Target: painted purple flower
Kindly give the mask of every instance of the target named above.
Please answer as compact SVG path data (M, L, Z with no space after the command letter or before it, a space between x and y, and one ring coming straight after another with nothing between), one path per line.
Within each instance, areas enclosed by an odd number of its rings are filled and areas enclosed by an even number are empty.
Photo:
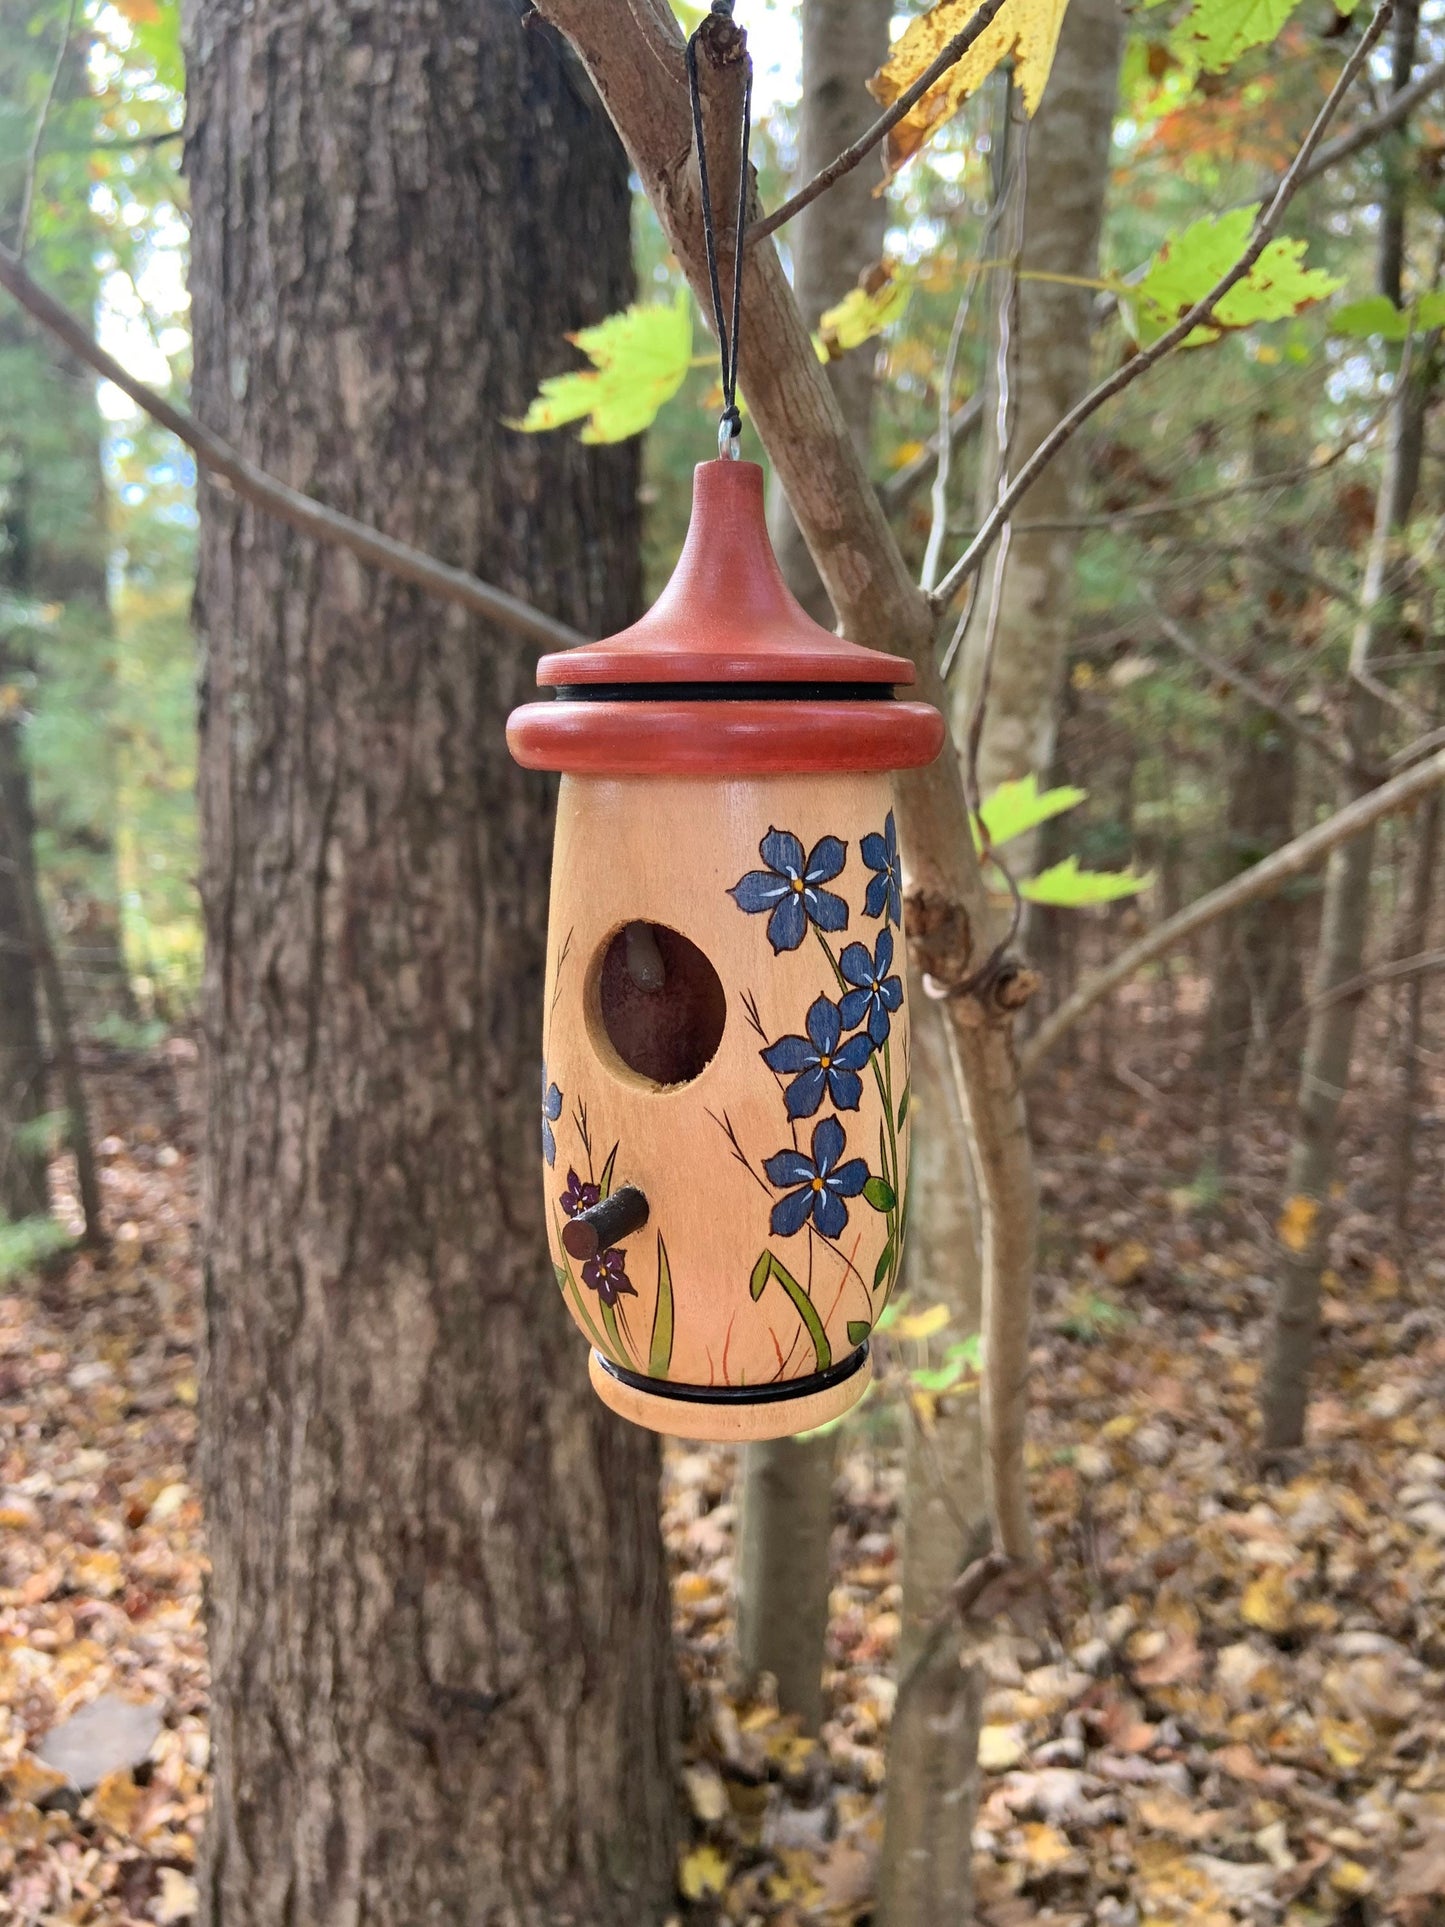
M569 1218L577 1216L582 1211L598 1203L600 1199L600 1188L597 1184L582 1180L574 1169L569 1168L567 1186L560 1198L561 1205Z
M729 892L742 910L750 914L769 913L767 936L776 954L800 947L810 921L823 931L836 932L847 927L848 909L844 899L820 886L840 874L846 859L846 844L834 835L821 838L806 857L801 841L791 833L770 828L758 847L767 868L747 873Z
M625 1255L619 1247L609 1247L585 1262L582 1268L582 1279L587 1286L597 1292L602 1302L609 1307L615 1306L621 1295L638 1295L627 1277L625 1269Z
M866 1022L868 1036L874 1046L881 1048L890 1033L890 1013L896 1012L902 1003L903 989L900 976L888 974L892 966L894 946L891 930L885 925L879 932L872 957L863 943L855 942L845 947L839 959L839 970L852 987L841 999L840 1008L843 1025L851 1029Z
M812 1116L818 1109L825 1092L838 1110L857 1110L863 1089L858 1073L869 1058L872 1047L867 1037L859 1034L840 1045L843 1023L838 1006L822 995L810 1007L806 1019L807 1036L789 1035L759 1052L764 1062L777 1074L793 1077L784 1092L787 1114L793 1120Z
M556 1083L549 1083L546 1067L544 1063L542 1083L542 1145L546 1162L549 1167L555 1166L556 1152L556 1141L552 1126L560 1117L563 1104L563 1095Z
M860 853L864 862L875 874L867 885L863 912L870 917L882 917L886 911L889 920L897 927L902 926L901 870L894 815L890 809L886 817L883 832L866 834L860 841Z
M865 1162L858 1157L839 1164L845 1145L845 1132L836 1117L830 1116L819 1121L812 1133L810 1157L795 1149L784 1149L766 1160L763 1167L771 1184L778 1188L797 1186L773 1206L769 1223L774 1234L788 1237L801 1230L811 1216L817 1229L826 1238L837 1238L847 1226L848 1212L844 1199L860 1195L869 1177Z

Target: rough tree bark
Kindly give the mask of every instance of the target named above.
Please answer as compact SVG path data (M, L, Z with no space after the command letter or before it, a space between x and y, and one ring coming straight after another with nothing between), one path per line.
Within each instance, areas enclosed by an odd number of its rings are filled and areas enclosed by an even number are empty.
M1096 276L1123 37L1119 0L1070 0L1048 89L1027 135L1021 268L1088 278ZM1015 528L1002 587L988 707L980 749L979 782L984 796L1004 781L1048 772L1053 756L1065 649L1071 630L1078 531ZM1085 287L1025 278L1018 283L1013 362L1013 421L1010 466L1015 471L1090 385L1093 292ZM1029 522L1067 519L1076 513L1086 447L1077 439L1031 489L1026 513ZM956 732L961 738L976 702L983 663L988 582L981 584L954 708ZM1031 862L1033 839L1012 845L1009 861ZM1010 218L1004 217L999 252L1009 244ZM996 478L996 460L983 466Z
M903 1509L903 1621L897 1663L899 1690L888 1742L885 1823L879 1874L879 1920L883 1927L938 1927L968 1919L972 1845L971 1827L964 1822L975 1806L982 1674L974 1664L962 1670L957 1639L938 1640L937 1624L958 1574L989 1548L988 1496L984 1479L980 1400L975 1385L940 1398L931 1428L910 1425ZM910 1176L911 1210L903 1281L918 1308L944 1302L951 1313L948 1339L979 1330L981 1319L980 1209L943 1012L915 978L911 986L913 1143Z
M1267 1452L1291 1451L1302 1443L1311 1363L1318 1330L1320 1281L1325 1259L1340 1104L1349 1084L1358 996L1331 994L1361 974L1369 922L1374 826L1334 851L1327 871L1320 932L1310 984L1314 1003L1302 1060L1287 1184L1286 1214L1292 1234L1282 1242L1267 1364L1261 1394L1262 1444ZM1389 439L1362 599L1363 612L1352 642L1346 724L1348 743L1360 772L1374 764L1379 736L1381 704L1361 676L1398 633L1401 598L1409 567L1400 539L1409 522L1420 476L1426 415L1435 389L1439 347L1431 337L1413 365L1402 369L1391 413ZM1347 772L1341 779L1341 805L1373 787L1368 775Z
M502 721L531 688L535 656L495 626L308 541L207 485L198 608L207 650L201 772L210 1115L205 1257L208 1354L203 1463L210 1533L215 1789L204 1847L201 1918L216 1927L478 1920L495 1927L659 1922L673 1887L672 1691L654 1440L610 1417L592 1397L540 1236L538 1054L552 792L509 761ZM204 418L281 478L527 597L593 635L631 620L639 599L636 447L587 449L570 436L518 438L503 427L566 356L563 335L630 299L628 170L583 74L519 0L402 0L381 12L339 0L199 0L188 21L196 393Z
M752 1679L765 1672L775 1676L781 1710L797 1714L809 1733L819 1729L830 1578L831 1500L837 1435L829 1431L820 1438L786 1439L750 1446L744 1454L737 1588L737 1638L744 1673ZM877 112L864 84L886 57L892 0L803 0L803 82L798 175L805 182L863 131ZM873 169L859 168L801 213L792 231L795 295L810 329L881 254L888 204L874 193ZM769 511L774 543L791 589L817 621L833 625L832 606L784 495L779 491ZM874 389L874 356L866 348L830 364L827 375L858 453L866 460Z

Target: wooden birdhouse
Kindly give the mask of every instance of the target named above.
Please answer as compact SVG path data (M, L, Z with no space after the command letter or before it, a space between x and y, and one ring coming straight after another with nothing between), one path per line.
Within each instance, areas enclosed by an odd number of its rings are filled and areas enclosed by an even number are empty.
M560 1294L591 1346L591 1383L613 1410L665 1434L752 1440L808 1430L859 1399L870 1377L869 1334L896 1281L902 1251L909 1133L909 1052L900 865L890 772L931 762L942 744L943 720L931 706L894 699L891 686L913 681L912 664L844 641L813 623L787 589L766 534L761 468L724 458L697 467L691 528L674 576L652 610L622 634L541 660L537 682L555 693L512 714L507 742L524 766L561 771L545 985L541 1132L546 1222Z

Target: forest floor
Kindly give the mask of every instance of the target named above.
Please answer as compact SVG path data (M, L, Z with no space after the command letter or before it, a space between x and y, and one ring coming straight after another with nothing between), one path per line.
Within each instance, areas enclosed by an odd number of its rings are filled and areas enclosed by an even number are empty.
M1255 1407L1288 1121L1287 1103L1256 1102L1236 1130L1229 1183L1200 1180L1199 1091L1153 1067L1116 1077L1062 1069L1035 1095L1047 1211L1030 1456L1049 1600L1046 1633L997 1625L987 1644L983 1801L974 1859L981 1921L1099 1923L1445 1923L1445 1092L1422 1131L1415 1262L1406 1276L1386 1254L1374 1105L1356 1099L1307 1455L1294 1477L1261 1480L1252 1469ZM184 1923L194 1910L193 1862L205 1803L206 1721L202 1522L192 1474L199 1338L193 1052L179 1040L164 1058L107 1069L95 1080L112 1251L103 1266L80 1251L0 1294L0 1921ZM680 1862L680 1921L867 1922L873 1892L899 1612L900 1410L879 1397L841 1442L825 1729L816 1743L728 1690L736 1463L727 1449L669 1448L664 1509L689 1718L685 1784L692 1821Z

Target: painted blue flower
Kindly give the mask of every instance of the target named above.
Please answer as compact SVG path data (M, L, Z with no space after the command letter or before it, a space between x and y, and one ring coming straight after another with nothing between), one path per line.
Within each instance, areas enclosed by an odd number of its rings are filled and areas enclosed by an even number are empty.
M883 832L866 834L860 841L860 852L864 863L876 873L867 885L864 908L866 915L877 918L884 915L886 909L889 920L899 928L902 923L901 871L894 815L890 809L886 817Z
M790 833L770 828L758 847L767 869L747 873L729 892L743 911L752 914L770 912L766 933L775 953L797 949L802 944L810 919L821 931L836 932L847 927L848 909L844 899L820 886L838 875L844 865L847 845L834 835L821 838L805 858L802 842Z
M889 974L893 960L894 945L891 930L885 925L878 934L872 957L863 943L855 942L845 947L839 959L839 969L852 988L841 998L840 1009L843 1026L851 1029L866 1022L868 1036L874 1046L881 1048L890 1033L890 1013L898 1011L904 992L900 978Z
M822 995L810 1007L806 1019L807 1036L788 1035L759 1053L772 1071L793 1079L784 1092L787 1112L790 1119L810 1118L818 1109L825 1092L838 1110L857 1110L863 1089L858 1073L871 1055L870 1039L860 1034L839 1045L844 1023L838 1006Z
M769 1182L778 1188L797 1186L773 1206L770 1219L772 1233L789 1237L803 1228L810 1216L822 1236L835 1239L845 1230L849 1214L844 1199L860 1195L868 1179L866 1162L858 1157L839 1164L845 1145L845 1133L836 1116L822 1118L813 1129L810 1157L795 1149L784 1149L763 1162Z
M542 1084L543 1088L542 1107L542 1143L545 1160L549 1167L554 1167L557 1147L552 1125L560 1118L563 1104L563 1094L555 1083L549 1083L546 1067L544 1063Z

